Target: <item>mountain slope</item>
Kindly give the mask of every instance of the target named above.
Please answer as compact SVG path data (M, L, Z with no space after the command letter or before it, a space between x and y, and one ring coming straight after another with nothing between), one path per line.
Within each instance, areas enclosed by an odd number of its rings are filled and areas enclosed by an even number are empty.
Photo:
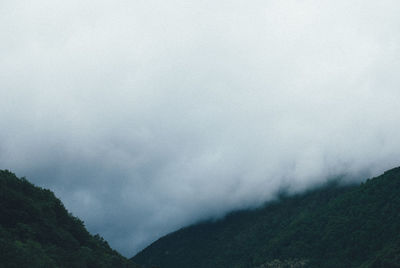
M0 171L0 267L129 267L139 267L111 249L106 241L98 235L92 236L85 228L82 221L68 213L61 202L50 190L42 189L33 185L24 178L18 179L11 171Z
M278 201L270 203L259 209L232 213L223 219L215 222L205 222L181 229L158 240L131 259L148 267L152 265L164 268L175 267L260 267L400 267L400 168L390 170L376 178L370 179L358 186L341 187L333 183L303 194L290 197L283 197Z

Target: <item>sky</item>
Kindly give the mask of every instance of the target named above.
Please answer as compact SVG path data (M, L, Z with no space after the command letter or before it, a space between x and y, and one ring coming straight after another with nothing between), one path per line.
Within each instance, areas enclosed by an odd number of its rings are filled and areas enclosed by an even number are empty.
M377 175L400 164L400 2L396 0L342 0L332 1L310 0L265 1L219 0L112 0L91 1L85 0L2 0L0 4L0 169L8 169L40 186L53 190L70 212L82 219L90 232L102 235L112 246L128 258L162 235L203 219L218 217L231 210L256 206L274 198L283 189L295 193L321 184L333 177L344 175L350 181Z

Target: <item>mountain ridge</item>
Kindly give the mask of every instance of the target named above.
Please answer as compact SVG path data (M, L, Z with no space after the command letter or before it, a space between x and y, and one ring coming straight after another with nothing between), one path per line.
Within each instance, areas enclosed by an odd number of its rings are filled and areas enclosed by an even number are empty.
M11 172L7 170L0 170L0 267L14 268L25 267L68 267L91 268L106 267L139 268L139 266L127 259L111 248L105 240L97 234L92 236L86 229L82 221L67 211L61 201L56 197L52 191L35 186L24 178L18 178Z

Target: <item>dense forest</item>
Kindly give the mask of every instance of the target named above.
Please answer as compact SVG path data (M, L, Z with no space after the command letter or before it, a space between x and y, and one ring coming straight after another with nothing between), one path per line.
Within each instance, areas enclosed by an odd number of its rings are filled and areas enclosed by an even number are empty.
M86 230L82 221L70 214L50 190L40 188L35 186L23 178L17 178L11 171L0 171L0 267L13 267L17 268L26 267L77 267L81 268L88 267L139 267L111 248L105 240L98 235L92 235Z
M282 196L279 200L268 203L260 209L234 212L219 221L208 221L184 228L161 238L133 257L134 261L146 267L157 266L164 268L189 267L193 268L232 267L252 267L256 268L275 267L400 267L400 168L395 168L378 177L369 179L360 185L342 186L332 182L318 189L294 196Z

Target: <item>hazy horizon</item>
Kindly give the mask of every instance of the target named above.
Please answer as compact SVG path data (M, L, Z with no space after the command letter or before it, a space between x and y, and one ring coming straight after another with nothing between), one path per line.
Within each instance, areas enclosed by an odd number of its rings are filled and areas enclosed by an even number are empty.
M70 212L83 220L90 231L101 235L116 249L128 258L160 236L201 219L220 216L233 209L254 206L272 198L283 188L293 192L302 191L341 174L354 178L373 176L400 164L400 89L400 44L400 3L396 1L344 1L324 2L313 0L294 1L163 1L159 0L111 1L16 1L4 0L0 5L0 169L8 169L40 186L52 189Z

